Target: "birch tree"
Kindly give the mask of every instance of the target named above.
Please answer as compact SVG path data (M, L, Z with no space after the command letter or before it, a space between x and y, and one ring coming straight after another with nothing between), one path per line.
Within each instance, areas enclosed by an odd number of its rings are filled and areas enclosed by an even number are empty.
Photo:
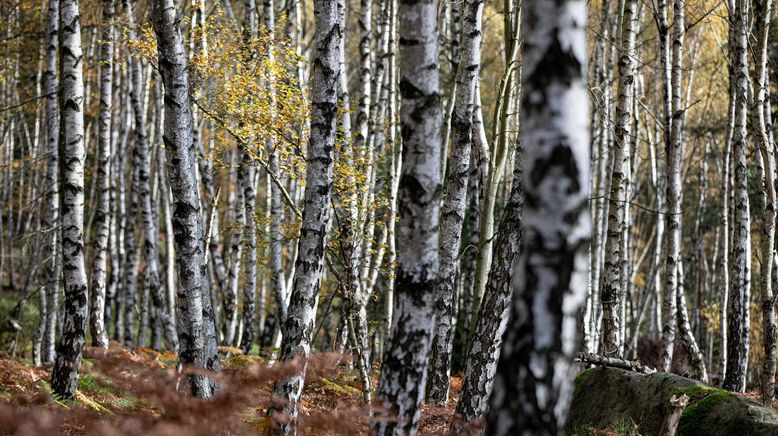
M772 126L768 124L770 116L770 104L767 98L767 66L768 44L772 4L772 0L754 0L755 35L756 39L755 58L754 95L751 111L756 139L764 165L764 173L763 196L764 200L762 246L762 254L760 274L763 343L765 358L762 367L761 394L764 403L771 404L775 395L776 354L776 319L775 321L772 275L775 253L776 201L775 180L775 146L771 136Z
M95 218L95 233L91 285L90 331L92 338L92 345L104 348L108 348L108 337L104 319L107 267L107 261L110 226L111 200L110 196L111 140L112 116L114 29L113 21L115 10L115 0L103 0L102 16L104 28L101 37L102 41L100 55L100 104L98 140L99 144L98 187L98 206Z
M74 399L78 384L78 376L85 339L88 312L87 301L88 293L84 254L84 162L86 158L84 143L84 105L83 60L79 6L78 0L60 0L60 78L60 122L59 159L61 187L60 191L63 268L63 281L65 293L63 330L58 344L51 385L54 391L63 398Z
M666 259L664 267L664 288L662 308L662 317L663 321L660 354L660 367L664 371L669 371L673 355L673 350L676 333L678 279L678 265L680 261L681 245L681 208L682 204L681 177L681 168L683 153L683 144L682 119L684 111L681 105L681 93L683 40L685 31L684 14L685 1L681 0L674 0L673 5L672 54L669 53L668 41L670 29L667 25L666 8L660 10L660 26L663 62L666 83L664 100L665 108L665 145L667 165L666 225Z
M621 281L623 265L629 254L623 250L623 236L627 226L627 207L630 178L630 143L633 115L632 111L634 95L635 67L635 44L638 21L636 0L626 0L621 18L621 40L618 65L619 71L618 91L613 156L614 160L611 179L607 229L607 237L604 256L603 285L601 295L603 309L602 334L602 354L610 358L623 355L624 344L619 333L622 325L627 321L621 318L621 307L627 290L622 288Z
M211 360L219 356L206 355L206 350L203 314L203 288L205 278L203 218L200 208L200 200L195 168L195 152L192 137L192 112L190 102L186 56L177 13L173 0L153 0L152 5L152 22L156 36L160 71L165 89L165 114L164 130L162 138L167 151L166 155L170 182L175 207L173 213L173 227L175 239L175 260L178 267L177 311L178 331L180 345L179 356L181 364L203 369L214 365ZM203 375L191 375L189 379L193 396L206 398L212 395L212 384Z
M734 79L735 121L733 137L733 160L735 181L734 188L734 217L733 224L734 232L732 254L730 294L728 300L729 325L727 335L727 362L726 371L722 385L725 389L742 392L745 388L746 368L748 353L748 336L745 329L749 320L747 314L748 296L750 292L750 260L751 252L749 240L749 214L746 153L747 134L748 66L748 26L746 16L749 2L745 0L736 0L730 21L734 29L734 46L732 63L734 67Z
M314 0L315 19L313 68L310 77L311 118L303 212L294 277L286 319L283 325L283 337L280 360L286 362L296 359L301 366L293 375L276 382L273 391L275 401L271 402L268 412L271 416L284 414L288 419L278 424L277 433L296 434L296 422L305 375L305 362L310 352L318 296L320 289L328 224L333 174L333 166L337 111L337 89L340 73L341 30L337 0Z
M388 343L384 352L376 397L380 402L371 422L372 430L380 435L393 434L416 434L421 414L421 404L425 392L428 360L434 325L434 290L439 266L438 247L439 201L441 185L440 156L441 144L442 114L438 64L438 50L435 2L428 0L401 1L398 8L399 36L399 90L401 100L400 115L402 142L402 168L399 181L398 206L400 217L397 232L397 263L393 311L394 315Z
M440 265L435 292L437 297L435 333L432 345L432 354L429 369L429 384L427 399L431 403L445 404L448 399L452 344L455 326L454 309L455 285L458 267L466 203L473 130L472 124L475 88L475 82L479 79L480 65L481 26L483 2L479 0L465 2L463 6L462 23L463 34L459 64L456 70L455 102L451 120L453 134L452 141L452 154L447 161L447 174L443 194L440 228Z
M522 235L522 216L524 205L523 178L523 147L519 143L516 148L511 196L504 209L495 243L495 251L501 255L493 258L486 290L470 340L467 345L467 357L463 373L462 386L456 409L456 417L452 424L451 431L455 433L464 431L463 425L476 419L486 412L493 384L504 335L511 307L513 266L516 256L519 252Z
M551 1L528 2L524 7L523 94L521 108L522 141L525 149L523 236L513 275L513 301L497 368L487 421L489 434L562 434L567 410L572 392L571 380L572 360L577 341L577 316L586 296L587 276L587 255L591 225L588 206L589 188L589 108L586 78L586 2L579 0Z
M45 181L47 206L43 221L43 227L48 230L46 242L50 256L43 270L42 281L45 287L46 305L42 313L45 318L45 328L43 344L42 359L43 363L53 363L55 358L56 329L61 269L58 225L59 217L59 159L59 153L58 149L60 129L58 93L59 84L57 72L58 70L59 0L49 0L48 5L47 26L45 83L44 87L46 94L45 122L46 126L46 151L47 155Z

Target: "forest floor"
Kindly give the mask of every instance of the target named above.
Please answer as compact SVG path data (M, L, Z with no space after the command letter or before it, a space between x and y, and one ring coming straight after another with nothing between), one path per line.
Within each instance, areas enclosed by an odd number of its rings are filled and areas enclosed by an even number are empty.
M271 424L265 413L269 405L273 382L294 369L294 365L269 365L260 357L240 355L237 349L221 348L223 370L218 379L220 391L213 401L196 401L186 395L186 379L176 369L177 355L146 349L129 349L112 342L108 352L93 347L85 350L76 401L64 401L53 392L50 385L50 367L39 368L32 366L28 360L11 358L0 354L0 434L46 435L141 434L148 435L264 434ZM369 410L362 402L361 384L357 373L336 354L316 354L309 361L299 421L302 434L368 434ZM445 434L453 417L462 379L453 376L451 397L446 407L424 406L419 434ZM377 382L374 370L374 387Z

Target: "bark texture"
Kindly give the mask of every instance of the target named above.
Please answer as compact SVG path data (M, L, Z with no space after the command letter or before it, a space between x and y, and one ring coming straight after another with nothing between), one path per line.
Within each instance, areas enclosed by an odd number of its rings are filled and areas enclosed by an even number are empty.
M453 132L452 143L452 153L447 162L447 175L444 187L440 226L440 265L435 292L436 298L436 320L429 374L429 384L426 401L437 404L445 404L448 399L452 348L455 325L454 304L463 225L465 217L470 158L473 145L472 137L473 133L472 124L475 90L475 83L479 79L480 63L481 25L483 9L483 0L471 0L465 2L463 6L462 25L464 34L462 39L460 62L457 69L455 101L451 122Z
M397 263L392 327L386 347L376 396L379 403L371 424L373 431L380 435L395 434L416 434L421 414L421 404L425 393L428 358L434 326L434 293L439 264L439 202L441 187L440 153L441 149L442 112L439 80L438 49L435 2L430 0L410 0L399 3L398 13L399 31L399 91L401 100L400 115L402 142L402 168L399 181L398 210L400 217L397 228Z
M622 326L626 321L621 317L621 308L626 292L621 283L623 269L628 253L623 249L625 232L627 228L628 198L630 179L630 142L632 131L635 70L635 43L638 20L637 13L637 0L625 0L621 25L622 30L618 64L619 74L613 154L614 158L611 180L606 241L604 257L603 280L601 299L603 313L602 326L602 354L609 357L623 356L624 344L619 333Z
M749 303L751 267L750 263L751 251L749 238L750 226L748 195L746 146L747 137L748 61L748 25L746 19L748 0L736 0L731 22L734 27L734 49L732 62L734 66L734 77L735 123L733 137L733 161L735 177L734 192L734 207L732 259L730 291L728 300L729 324L727 335L727 366L722 386L726 389L741 392L745 389L746 370L749 340L746 329L749 322L747 308Z
M320 288L326 241L333 176L334 145L336 134L337 100L337 89L340 72L340 57L342 30L339 21L337 2L333 0L315 0L314 5L315 16L314 47L311 76L311 121L302 222L298 243L296 264L287 317L283 325L283 337L280 360L286 362L296 360L300 366L294 375L276 382L274 389L274 399L268 411L269 415L284 416L275 432L286 434L296 434L296 421L305 375L305 361L310 353L317 302Z
M153 0L152 5L152 23L157 37L158 61L165 89L165 119L162 139L165 145L168 169L173 199L173 226L175 242L175 260L178 267L177 311L178 333L180 345L179 356L181 364L200 369L211 367L218 356L206 355L203 308L203 287L206 279L204 257L204 232L195 165L195 151L192 136L192 114L190 102L188 75L185 50L176 9L172 0ZM212 395L212 387L208 379L200 375L191 375L190 380L192 395L206 398Z
M479 311L473 333L467 347L467 356L459 399L456 410L456 417L451 430L455 433L463 430L462 425L479 417L486 411L493 384L511 305L513 268L515 258L519 253L522 234L521 222L524 205L523 178L523 149L520 145L516 150L511 197L505 207L501 220L494 248L500 255L493 258L486 290Z
M51 385L54 391L63 398L74 399L78 384L78 375L85 338L88 312L87 301L88 293L84 254L85 250L83 230L84 216L84 163L86 156L84 141L84 91L79 4L77 0L60 0L60 76L62 80L60 86L60 118L59 159L61 187L60 191L63 270L63 279L65 295L62 334L57 347Z
M487 415L488 433L496 435L521 434L562 434L572 391L571 375L573 358L577 347L577 317L586 296L587 278L587 256L591 225L589 211L589 104L586 79L586 4L583 0L545 1L530 2L524 6L523 94L521 108L522 142L525 148L523 237L513 273L513 299Z

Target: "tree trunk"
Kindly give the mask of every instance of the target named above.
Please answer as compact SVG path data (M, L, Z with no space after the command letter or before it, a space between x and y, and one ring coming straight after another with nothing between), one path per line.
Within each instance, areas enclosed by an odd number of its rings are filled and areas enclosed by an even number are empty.
M152 5L152 22L157 38L159 66L165 88L165 117L163 139L167 152L167 162L174 205L173 222L175 241L176 262L178 266L177 317L180 347L179 356L181 364L200 369L210 367L218 356L206 355L205 332L203 313L203 286L206 277L204 259L204 232L195 166L195 153L192 137L192 116L185 51L176 9L172 0L153 0ZM204 398L212 396L212 387L208 379L200 375L190 375L191 394Z
M102 14L104 28L101 36L100 69L100 94L98 175L98 205L95 217L95 234L91 283L91 301L90 326L93 346L108 348L108 338L104 320L107 267L108 243L110 228L111 201L110 194L111 131L112 119L114 27L113 21L115 10L114 0L104 0Z
M623 272L624 261L629 255L623 248L625 232L627 228L628 210L627 206L630 181L630 138L632 131L635 67L635 42L638 23L637 10L637 0L626 0L621 21L621 42L619 50L619 76L613 156L614 160L610 189L609 208L601 300L603 308L602 343L602 354L608 357L623 357L624 344L619 333L625 320L620 316L626 289L622 288L621 279Z
M237 309L238 299L238 290L240 283L240 267L243 253L242 230L245 224L245 207L242 190L244 174L241 168L242 152L235 152L233 159L236 169L235 190L229 203L232 213L232 226L235 230L231 236L230 243L229 286L224 295L223 309L225 320L224 345L235 346L238 326L238 313Z
M749 237L750 228L747 175L748 167L746 155L747 135L748 63L748 26L746 18L748 4L747 0L736 0L731 22L735 29L733 58L734 72L735 125L733 137L733 161L735 168L734 204L735 210L733 223L734 233L730 293L728 300L729 315L727 366L722 386L726 389L741 392L745 390L745 383L748 347L749 339L747 333L749 295L750 291L750 259L751 253Z
M766 98L768 41L771 16L772 0L758 0L754 2L755 34L757 41L755 52L755 72L752 117L756 132L756 139L764 164L764 176L763 193L764 201L761 268L760 275L762 296L761 303L763 326L763 343L765 358L762 367L761 391L764 404L772 404L775 394L776 352L776 325L772 284L772 271L775 246L776 206L775 175L776 166L775 157L775 146L771 140L770 133L773 127L766 122L769 112L769 102Z
M452 152L447 165L448 172L444 186L440 228L440 265L435 292L437 296L435 334L433 339L431 360L429 368L429 384L426 401L437 404L445 404L448 399L452 348L455 325L454 307L455 289L467 197L470 157L473 146L472 129L475 83L479 79L480 63L481 27L483 8L483 0L469 0L463 4L462 24L464 36L462 40L460 63L457 69L455 103L451 121L453 133L452 144Z
M63 331L58 345L51 385L54 391L63 398L74 399L78 383L78 374L85 337L88 313L87 300L88 293L84 254L83 216L84 208L84 163L86 156L84 144L84 104L83 70L79 5L77 0L60 0L60 51L62 55L60 62L60 76L62 80L60 86L60 122L59 155L61 188L60 192L63 264L65 297Z
M59 132L60 128L58 94L59 85L57 74L59 19L59 0L48 0L48 10L45 83L46 101L46 135L47 139L46 152L48 156L46 160L45 189L47 200L47 207L44 215L43 226L47 232L46 243L50 256L45 265L41 279L47 301L46 310L41 316L45 316L46 324L43 343L42 359L43 363L53 363L55 358L57 312L61 274L61 262L59 243L59 221L58 156Z
M268 412L271 416L284 414L289 421L281 422L277 432L285 434L294 434L296 430L296 421L305 374L305 362L310 352L316 304L320 288L326 240L333 175L334 146L336 134L337 86L340 74L340 53L342 29L339 23L339 14L337 2L333 0L314 0L315 18L314 49L311 76L311 127L301 230L298 245L295 272L288 310L288 314L283 327L283 340L281 350L281 360L287 362L297 359L302 366L291 376L276 382L273 395L278 399L270 405Z
M523 97L521 107L522 142L525 148L523 236L513 275L513 302L495 378L487 421L489 434L562 434L571 395L572 361L576 350L578 313L586 295L587 257L591 225L589 210L589 106L586 77L586 4L581 0L528 2L524 7Z
M665 281L662 311L663 323L660 354L660 370L669 371L671 365L676 331L676 322L678 282L678 265L680 261L681 241L681 212L682 204L681 167L683 156L683 127L682 119L684 111L681 105L682 61L682 49L685 30L684 15L685 0L673 0L673 37L672 64L669 85L665 86L666 95L664 99L666 105L670 101L671 110L666 110L665 129L665 139L667 166L667 183L666 242ZM660 21L661 33L665 36L660 37L665 65L665 76L667 76L669 53L666 53L670 30L667 26L667 19L665 15ZM659 15L666 14L666 7L662 7Z
M389 341L386 347L376 397L380 398L380 409L376 411L371 423L372 430L380 435L393 434L416 434L421 414L421 405L425 391L427 365L434 324L434 291L438 270L438 232L441 179L440 164L442 116L439 79L437 34L434 1L415 1L400 2L398 11L399 33L401 117L403 155L398 197L400 218L397 237L398 254L394 299L394 316Z
M451 431L455 433L464 431L463 425L479 417L486 412L489 396L491 392L511 305L513 268L515 258L519 251L522 234L521 222L524 205L523 178L523 148L518 143L516 151L511 195L502 216L494 250L501 255L494 257L484 298L479 310L471 340L467 345L467 356L460 395L456 410L456 418L452 424Z

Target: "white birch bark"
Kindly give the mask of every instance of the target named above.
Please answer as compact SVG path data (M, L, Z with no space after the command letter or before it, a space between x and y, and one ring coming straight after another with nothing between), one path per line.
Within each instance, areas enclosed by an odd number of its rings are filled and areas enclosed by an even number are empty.
M564 424L572 392L572 360L577 348L577 318L586 296L588 269L587 255L591 226L589 210L589 99L586 78L586 3L582 0L551 1L542 0L524 4L523 97L521 107L522 142L525 148L523 237L513 276L513 302L495 378L487 420L489 433L495 435L522 434L563 434Z
M98 205L95 217L95 234L91 283L91 299L90 326L93 346L108 348L107 330L104 321L107 267L108 244L110 229L111 199L110 194L111 140L113 83L114 14L115 10L115 0L104 0L102 12L103 28L101 38L100 61L100 103L98 140L99 144L98 165Z
M731 279L728 303L729 325L727 335L727 366L722 387L729 390L741 392L745 389L745 384L748 344L747 328L751 270L750 265L751 248L749 240L750 226L747 177L748 165L746 156L747 134L748 64L748 26L746 17L748 6L747 0L736 0L730 21L734 29L734 49L732 62L734 66L734 91L732 96L735 102L735 121L733 137L733 160L735 180L734 189L734 213L733 226L734 234L732 250Z
M314 48L311 76L311 126L302 221L293 284L288 309L288 314L283 327L283 340L281 350L281 361L287 362L297 359L302 366L290 377L277 381L274 390L275 401L271 403L268 411L270 415L286 415L276 432L286 434L296 434L296 421L305 375L305 361L310 353L316 305L320 288L326 242L333 173L334 146L336 133L337 99L337 89L340 72L340 55L342 31L339 21L337 2L333 0L314 0L315 17Z
M165 117L163 139L167 152L167 162L174 206L173 219L176 261L178 266L177 313L178 330L180 346L179 357L182 364L202 369L213 366L213 360L216 356L206 355L203 313L203 286L206 279L204 257L204 233L195 166L195 152L192 137L192 119L185 49L176 10L172 0L153 0L152 5L152 22L157 38L158 62L165 89ZM190 380L192 394L199 397L209 397L212 393L212 387L207 379L200 375L191 375Z
M86 156L84 144L84 110L83 55L81 47L81 31L78 0L60 0L60 78L60 122L59 159L61 187L60 191L63 267L63 278L65 294L62 334L58 344L51 385L54 391L63 398L73 399L76 392L82 351L85 341L88 311L87 302L88 290L84 254L85 250L83 230L84 218L84 163Z
M661 26L666 31L660 30L664 36L661 36L664 63L671 66L665 66L665 79L668 79L666 70L670 68L669 84L665 86L664 105L670 104L670 109L666 108L665 131L665 139L667 166L666 227L665 243L666 255L664 269L664 288L662 308L662 319L663 323L660 350L660 370L669 371L672 362L674 342L676 335L678 276L678 265L680 261L681 241L681 209L682 205L681 176L681 167L683 156L683 124L682 120L684 112L681 102L682 60L683 41L685 32L684 13L685 2L681 0L673 0L672 57L666 53L669 35L666 16L660 20ZM666 7L659 12L666 14Z
M523 147L518 143L515 157L512 190L510 198L504 209L495 243L495 251L501 255L494 257L487 286L470 341L466 344L467 350L459 401L456 410L456 417L452 424L451 430L454 434L465 430L463 425L478 418L486 411L493 384L505 331L511 306L513 268L515 257L519 253L522 234L521 222L524 205L523 178Z
M624 248L625 231L627 227L627 205L630 180L630 139L632 131L635 67L635 44L638 21L636 0L626 0L621 18L621 40L618 65L619 74L615 129L615 136L613 146L613 165L611 179L606 242L605 247L601 301L603 310L602 329L602 354L607 357L622 357L624 344L619 333L624 321L621 316L621 307L625 297L625 290L622 286L621 279L623 274L624 260L628 255Z
M452 153L447 162L447 174L444 186L440 228L440 245L439 250L440 264L435 291L436 297L436 320L429 371L428 402L438 404L445 404L448 399L452 347L455 325L454 308L455 290L466 205L473 130L472 125L476 81L479 80L480 62L481 26L483 7L483 0L470 0L463 3L462 24L463 33L459 63L456 73L456 87L455 103L451 120L452 132Z
M428 0L415 0L400 3L398 8L400 77L399 86L401 101L400 115L403 141L402 170L399 181L398 208L400 216L397 235L398 248L392 328L384 354L378 389L376 396L380 401L371 423L372 430L380 435L393 434L416 434L421 414L421 405L425 390L428 358L434 325L434 289L438 271L438 257L439 239L438 231L441 182L440 165L442 118L438 63L438 50L435 2Z
M45 314L46 322L43 344L42 359L44 363L53 363L55 358L56 329L61 269L61 263L59 237L59 200L58 151L60 123L59 116L58 90L59 86L57 72L58 64L59 0L48 0L45 82L46 102L46 168L45 181L47 204L43 224L44 229L48 232L46 243L50 256L43 269L42 282L45 288L47 304Z
M775 158L775 146L770 135L772 128L769 122L770 106L767 97L767 69L768 43L773 0L758 0L754 2L755 34L756 39L755 56L754 96L751 113L754 126L756 139L764 164L764 172L763 195L764 201L762 243L762 254L760 276L763 341L765 356L762 367L761 386L762 399L765 404L772 404L775 394L776 354L776 322L775 318L772 273L775 251L776 201L775 178L776 163Z

